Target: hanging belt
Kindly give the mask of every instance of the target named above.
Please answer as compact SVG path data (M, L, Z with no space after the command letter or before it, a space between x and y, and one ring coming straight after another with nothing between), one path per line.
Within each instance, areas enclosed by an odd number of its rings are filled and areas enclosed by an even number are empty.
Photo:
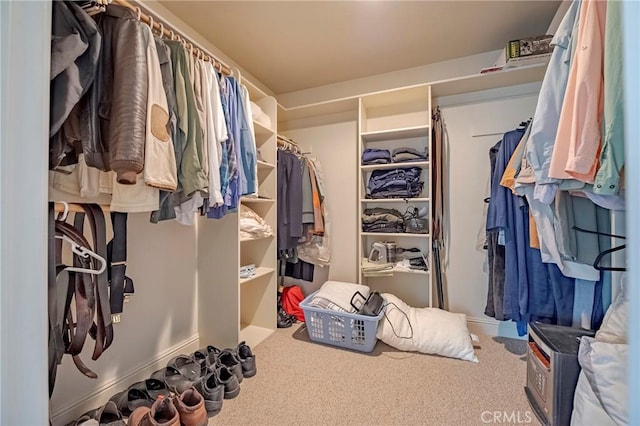
M127 213L112 212L111 217L113 232L113 239L108 243L107 250L109 268L108 269L109 273L108 277L110 284L110 310L112 314L119 314L123 312L123 308L125 295L134 293L133 281L126 276L127 244Z

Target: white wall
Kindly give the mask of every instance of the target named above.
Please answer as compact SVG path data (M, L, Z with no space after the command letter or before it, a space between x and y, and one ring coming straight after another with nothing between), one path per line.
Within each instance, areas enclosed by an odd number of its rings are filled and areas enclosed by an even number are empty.
M503 133L517 127L520 122L526 120L533 115L537 99L537 92L481 101L462 102L462 97L453 105L440 107L448 135L448 146L449 166L444 168L449 188L449 227L449 241L447 253L448 264L446 270L448 305L450 311L467 314L471 326L488 331L498 332L498 322L484 315L487 292L486 251L477 251L476 246L478 231L484 228L483 210L484 206L483 199L489 196L488 183L490 174L489 149L500 139L500 135L477 137L473 136L491 133ZM500 335L515 336L515 326L511 322L502 324ZM517 90L511 90L511 94L522 93ZM443 104L448 103L443 98Z
M87 338L82 357L86 365L97 373L99 379L89 379L76 369L70 356L65 355L59 370L55 388L51 401L51 411L55 424L63 424L86 411L105 402L117 390L122 390L135 381L148 377L150 373L163 366L164 357L188 346L197 345L196 232L195 227L183 226L174 221L151 224L147 213L128 215L128 258L127 275L134 279L135 293L125 305L121 323L114 325L114 342L97 361L90 360L94 342ZM102 395L96 394L110 386L114 386ZM92 399L95 393L98 399Z
M49 66L51 11L51 2L16 2L0 1L0 327L0 425L43 425L47 423L47 260L47 213L46 205L48 112L49 98Z
M357 122L349 122L289 131L285 134L300 144L304 152L311 152L310 156L318 158L324 170L328 195L329 211L331 223L331 262L328 273L328 279L333 280L352 282L357 282L357 228L359 221L357 215L357 166L358 162L357 143ZM320 271L315 274L319 275L327 272Z

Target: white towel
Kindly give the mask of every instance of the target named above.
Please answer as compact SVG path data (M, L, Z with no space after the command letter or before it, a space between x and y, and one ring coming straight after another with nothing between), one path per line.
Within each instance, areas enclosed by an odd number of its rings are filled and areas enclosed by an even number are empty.
M367 286L358 284L334 281L327 281L322 286L310 303L310 305L314 305L314 301L316 298L331 302L346 312L355 313L356 311L351 304L351 300L356 292L360 292L366 301L371 289ZM357 295L353 302L358 306L362 305L364 302Z

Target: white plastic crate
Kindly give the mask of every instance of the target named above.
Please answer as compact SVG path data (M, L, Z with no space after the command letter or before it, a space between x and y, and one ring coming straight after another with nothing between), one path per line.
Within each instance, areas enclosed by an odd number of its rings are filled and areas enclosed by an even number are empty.
M363 352L371 352L377 342L376 332L378 324L384 313L384 309L375 317L323 309L308 304L318 292L314 292L305 298L299 305L303 309L308 335L312 341L323 343Z

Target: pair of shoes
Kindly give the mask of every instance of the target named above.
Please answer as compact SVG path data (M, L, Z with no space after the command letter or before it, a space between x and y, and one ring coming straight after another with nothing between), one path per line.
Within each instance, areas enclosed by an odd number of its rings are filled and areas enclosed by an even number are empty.
M140 382L136 382L127 389L114 395L110 399L111 402L115 403L119 411L126 417L130 415L136 408L145 406L149 407L161 396L169 396L170 392L164 381L152 378Z
M206 426L208 421L204 398L194 387L186 390L177 397L162 397L156 400L151 407L140 407L133 411L128 421L128 426Z
M288 328L292 326L296 321L296 318L292 315L289 314L281 307L278 308L277 323L277 328Z
M158 370L151 375L151 379L156 379L164 382L169 390L175 393L181 394L186 390L192 387L202 379L204 373L202 365L191 356L182 354L170 360L165 368Z
M257 372L256 359L250 347L243 341L238 344L239 345L235 348L234 353L236 357L240 362L241 366L242 374L244 378L253 377Z
M67 426L78 426L84 424L97 424L101 425L106 424L110 426L125 426L126 424L123 419L123 415L118 409L115 403L110 401L104 405L88 412L79 417L78 419L68 424Z

